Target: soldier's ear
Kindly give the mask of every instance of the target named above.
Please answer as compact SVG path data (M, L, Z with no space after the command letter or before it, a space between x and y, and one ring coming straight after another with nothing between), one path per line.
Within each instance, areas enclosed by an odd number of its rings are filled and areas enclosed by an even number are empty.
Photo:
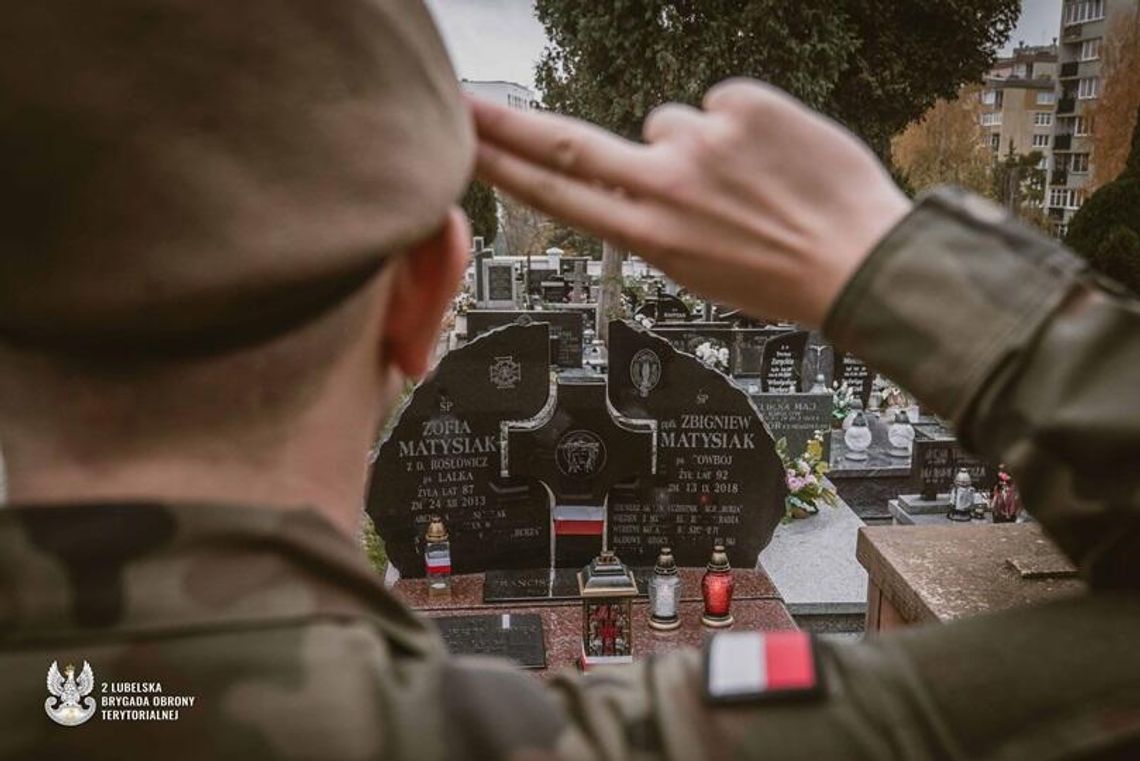
M454 206L449 212L443 227L435 236L413 247L397 261L392 263L395 268L385 315L383 340L385 360L408 378L419 379L428 372L439 335L442 320L452 301L469 262L470 229L465 214Z

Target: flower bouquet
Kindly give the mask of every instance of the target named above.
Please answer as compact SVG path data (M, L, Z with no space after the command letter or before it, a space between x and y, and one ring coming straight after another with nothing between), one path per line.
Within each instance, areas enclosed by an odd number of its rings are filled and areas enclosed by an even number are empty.
M793 459L789 453L786 438L781 438L776 443L776 449L785 467L786 481L789 493L785 501L785 513L784 522L796 519L806 518L817 513L821 504L836 506L839 500L835 489L824 477L828 471L828 464L823 461L823 439L824 431L816 431L814 437L807 442L804 452Z

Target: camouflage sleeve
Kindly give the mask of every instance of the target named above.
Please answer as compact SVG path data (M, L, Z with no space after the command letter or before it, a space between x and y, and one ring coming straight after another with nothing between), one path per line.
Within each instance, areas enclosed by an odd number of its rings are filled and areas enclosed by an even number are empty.
M744 761L945 761L949 759L1039 759L1138 758L1140 751L1140 660L1134 657L1136 631L1140 628L1140 600L1133 593L1108 592L936 626L916 627L850 645L817 644L821 691L809 696L766 696L725 706L707 701L700 652L682 651L606 671L560 675L547 685L518 671L455 661L444 672L448 759L503 759L507 761Z
M954 419L965 445L990 459L1008 464L1026 505L1076 563L1089 583L1098 588L1136 587L1140 580L1140 553L1132 551L1140 541L1140 471L1134 467L1140 444L1140 306L1110 284L1097 281L1077 258L1059 245L1011 220L997 206L959 191L943 190L929 195L879 244L844 291L825 322L824 332L838 346L857 355L907 388L938 414Z

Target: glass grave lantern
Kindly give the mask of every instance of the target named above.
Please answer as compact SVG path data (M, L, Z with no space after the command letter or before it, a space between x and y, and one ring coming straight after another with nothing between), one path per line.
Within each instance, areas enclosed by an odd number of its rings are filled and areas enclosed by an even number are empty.
M890 445L889 454L894 457L901 458L907 458L911 456L915 437L915 430L906 411L898 410L895 414L894 418L888 429L887 434Z
M703 603L702 623L706 626L717 628L728 627L734 623L734 618L731 613L731 605L734 589L734 580L724 543L717 542L714 546L712 554L701 583Z
M846 458L855 461L863 461L869 458L867 451L872 443L873 436L863 411L859 408L855 413L850 425L844 433L844 442L846 449Z
M650 627L659 631L668 631L676 629L680 626L678 607L680 592L680 582L675 561L670 548L662 547L659 553L650 582L649 592L650 610Z
M605 550L577 574L579 590L582 601L582 652L580 664L584 670L593 666L633 662L633 644L632 603L638 593L636 581L631 571L620 561L612 550Z
M968 472L964 469L959 469L955 477L950 493L950 509L947 516L950 520L960 522L967 522L974 519L974 505L976 492Z
M429 521L429 525L425 535L424 552L426 577L428 581L429 597L446 597L450 595L451 587L451 558L449 536L442 518L438 516L432 516Z

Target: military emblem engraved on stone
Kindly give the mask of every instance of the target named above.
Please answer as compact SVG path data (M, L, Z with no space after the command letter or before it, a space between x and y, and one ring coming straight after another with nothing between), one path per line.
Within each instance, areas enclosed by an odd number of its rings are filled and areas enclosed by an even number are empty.
M91 666L85 661L77 678L75 674L75 667L68 663L61 674L57 662L53 661L47 672L46 685L50 696L46 700L44 705L47 716L57 723L64 726L77 726L89 720L97 709L97 700L89 696L94 687L94 675Z
M489 370L490 383L500 390L514 389L521 380L521 365L511 355L502 357L496 357Z
M631 361L630 368L630 378L641 397L645 398L659 383L661 376L661 363L657 354L652 349L642 349L635 354Z
M566 433L556 446L556 462L559 470L563 475L581 477L596 474L605 466L607 455L604 443L599 436L587 430L577 430Z

